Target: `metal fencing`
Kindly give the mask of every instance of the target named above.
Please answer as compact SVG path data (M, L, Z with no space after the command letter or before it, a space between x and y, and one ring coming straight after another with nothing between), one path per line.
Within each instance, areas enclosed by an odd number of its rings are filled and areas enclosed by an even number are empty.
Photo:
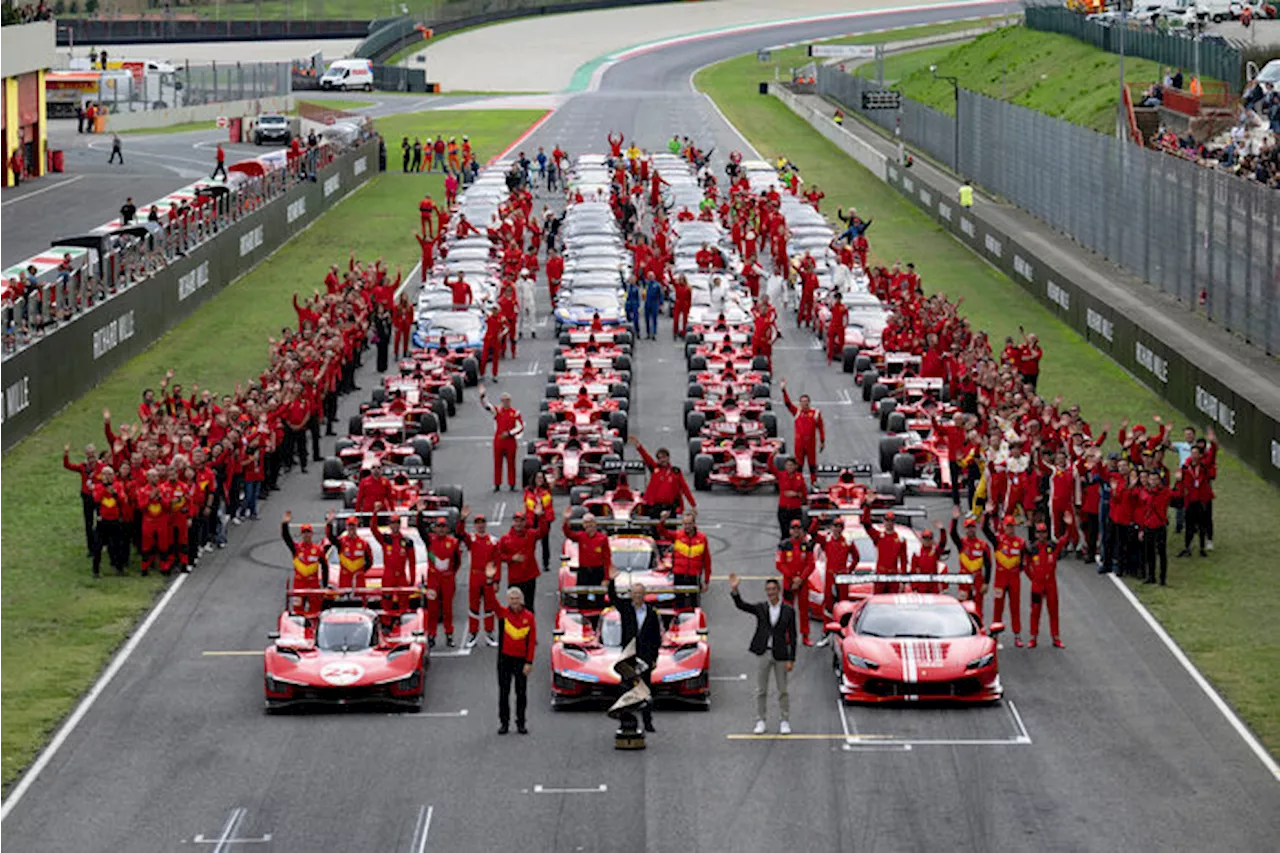
M1028 5L1025 11L1026 26L1030 29L1067 35L1113 53L1124 53L1166 65L1199 70L1200 75L1227 82L1232 91L1239 93L1244 82L1241 52L1236 46L1218 41L1197 40L1192 34L1167 32L1131 20L1128 26L1089 19L1084 15L1061 6L1042 6Z
M1269 353L1280 353L1280 193L1256 182L1122 141L1016 105L961 89L958 119L903 98L902 140L994 194L1009 200L1073 239ZM895 127L896 111L861 111L861 92L876 86L831 67L819 68L818 91L890 131ZM957 128L959 135L959 169L955 168Z
M55 117L74 116L76 105L90 101L114 114L282 96L291 93L291 64L287 62L271 62L251 63L225 62L206 65L184 65L171 72L105 73L92 91L72 90L67 97L53 97L49 103L49 115Z

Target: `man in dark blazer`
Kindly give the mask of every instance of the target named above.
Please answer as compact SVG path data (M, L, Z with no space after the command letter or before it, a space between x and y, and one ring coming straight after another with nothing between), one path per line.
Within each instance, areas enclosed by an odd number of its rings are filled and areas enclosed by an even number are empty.
M645 683L651 687L651 673L657 661L662 641L662 630L660 616L656 609L645 602L646 589L642 583L631 583L628 597L619 597L616 587L617 567L611 564L609 570L608 594L610 602L620 615L622 626L622 643L624 647L634 638L636 642L636 656L647 664L648 668L642 677ZM650 706L646 706L642 711L645 732L655 732Z
M766 582L767 601L755 603L743 601L739 593L739 578L733 573L729 577L732 597L736 608L756 616L756 626L749 650L758 657L757 686L756 692L758 719L754 729L754 734L764 734L766 730L767 702L769 679L771 672L777 684L781 720L779 732L785 735L790 734L789 713L788 675L794 668L797 635L796 614L794 608L782 600L780 583L773 578Z

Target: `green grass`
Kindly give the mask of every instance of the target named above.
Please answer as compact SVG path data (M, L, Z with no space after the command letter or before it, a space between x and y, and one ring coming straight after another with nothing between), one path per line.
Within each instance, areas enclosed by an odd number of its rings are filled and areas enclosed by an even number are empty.
M135 573L121 580L109 572L102 581L92 582L84 550L76 476L61 469L62 446L70 442L77 457L87 441L103 446L101 412L109 407L120 424L132 419L141 388L155 385L170 367L181 384L224 391L256 374L267 361L266 338L296 321L290 295L318 287L330 263L345 263L349 250L368 261L382 256L393 269L402 264L407 273L420 254L413 235L418 225L417 203L425 191L440 196L442 179L435 175L404 175L393 171L377 177L250 274L217 296L145 353L127 364L3 457L0 484L0 547L4 555L4 592L0 630L0 739L3 755L3 783L7 785L27 766L50 732L67 713L165 585L161 578L142 579ZM469 135L480 159L493 156L542 114L535 111L454 111L393 116L378 123L389 141L416 127L448 135Z
M926 49L885 58L885 75L905 96L950 114L954 111L954 95L950 82L934 79L928 65L937 64L938 73L959 78L960 86L996 98L1000 98L1107 134L1113 131L1118 100L1119 56L1064 35L1033 31L1020 26L1006 27L962 45ZM1163 78L1163 65L1148 60L1126 57L1125 79L1132 83L1148 83ZM857 75L870 78L875 74L874 64L858 66Z
M214 120L181 123L158 127L132 129L117 131L118 135L171 134L212 130L217 129Z
M323 100L301 100L297 102L298 107L304 103L316 107L344 111L356 111L372 107L377 104L373 101L338 99L327 99ZM294 107L293 114L298 112L297 106Z
M769 159L784 154L802 166L806 180L822 185L829 207L856 205L860 215L876 220L869 236L873 255L879 262L914 261L928 289L964 299L964 309L976 328L987 330L997 341L1022 326L1038 334L1046 352L1040 389L1048 397L1060 394L1068 401L1080 401L1092 424L1117 423L1124 417L1150 424L1154 412L1178 429L1185 423L1201 424L1200 418L1176 412L1045 309L1021 287L991 268L886 184L879 181L776 100L757 95L758 67L754 54L704 69L694 80L699 89L710 94L731 122ZM1170 560L1170 588L1135 586L1135 592L1273 752L1280 755L1280 721L1276 697L1280 695L1280 638L1267 629L1280 609L1280 585L1275 584L1273 532L1262 520L1280 518L1280 492L1228 454L1221 457L1215 512L1217 549L1209 559Z

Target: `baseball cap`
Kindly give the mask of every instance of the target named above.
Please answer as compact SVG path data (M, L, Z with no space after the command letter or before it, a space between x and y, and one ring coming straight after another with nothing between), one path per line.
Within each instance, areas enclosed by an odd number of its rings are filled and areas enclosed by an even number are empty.
M473 522L484 522L487 520L483 514L478 514L473 517Z
M1038 522L1035 527L1036 532L1047 532L1049 527L1043 522Z
M300 533L308 533L313 532L313 524L305 523L300 525Z
M977 520L971 517L964 520L964 525L966 528L975 527L977 526Z
M1016 525L1016 520L1013 515L1006 515L1003 520L1003 524L1007 526Z
M920 539L932 539L934 534L932 530L926 529L920 532Z
M885 521L892 521L896 518L894 512L891 510L885 512L883 517Z

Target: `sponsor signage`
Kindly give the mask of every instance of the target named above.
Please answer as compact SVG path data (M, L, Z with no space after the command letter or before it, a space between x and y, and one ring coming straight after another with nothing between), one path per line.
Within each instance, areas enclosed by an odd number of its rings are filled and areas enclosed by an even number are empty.
M808 48L808 56L825 58L866 59L875 58L877 46L871 45L811 44ZM895 92L890 94L899 95Z

